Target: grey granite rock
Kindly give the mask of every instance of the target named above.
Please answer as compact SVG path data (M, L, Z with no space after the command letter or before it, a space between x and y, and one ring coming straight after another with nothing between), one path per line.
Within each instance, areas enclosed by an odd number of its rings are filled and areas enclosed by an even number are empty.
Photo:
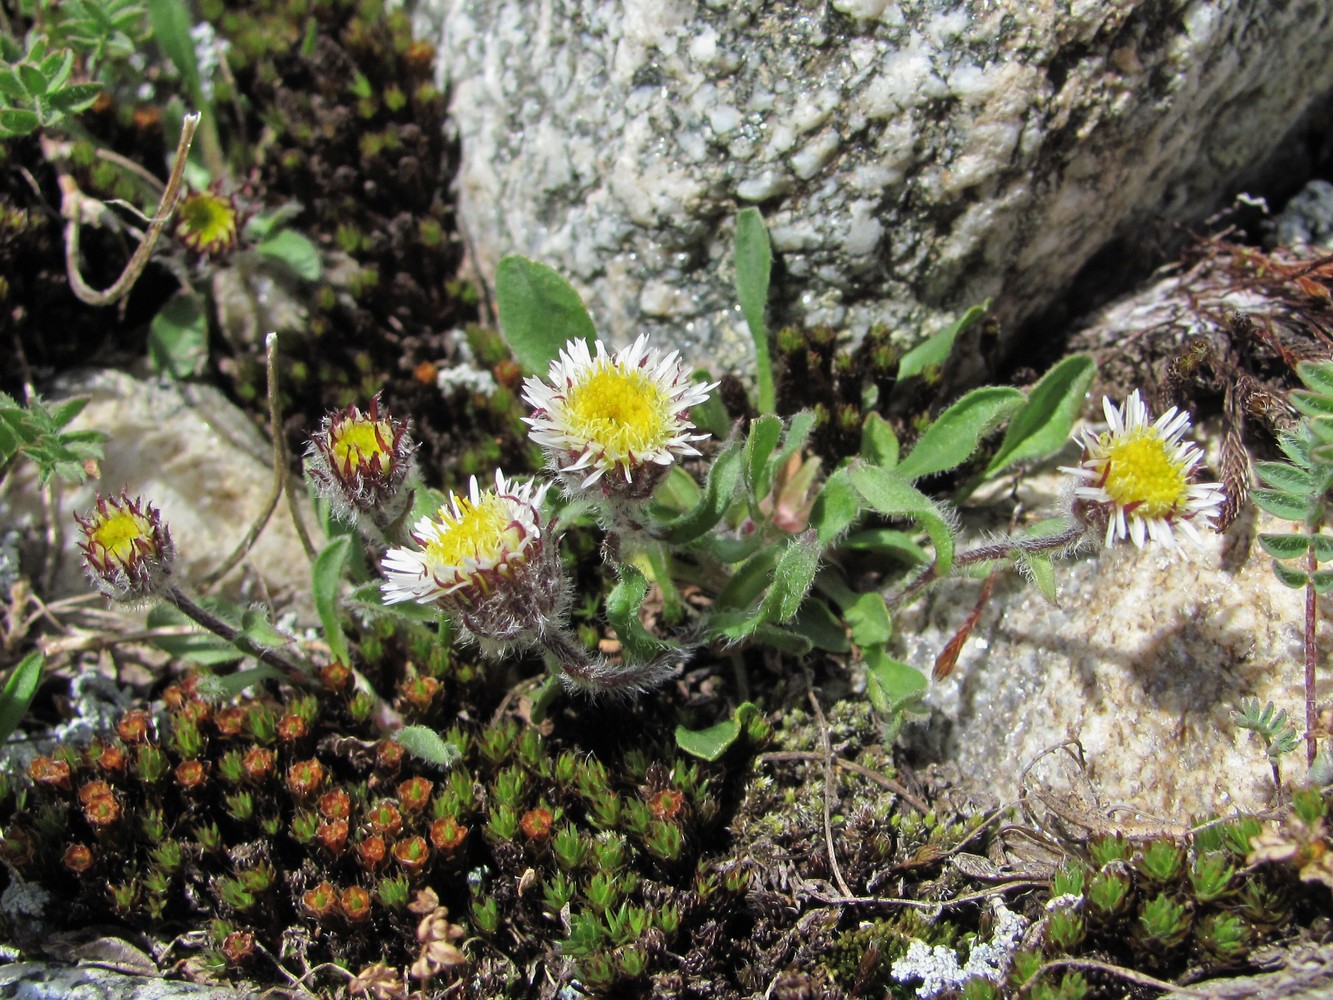
M690 355L732 362L748 350L731 286L730 245L737 208L756 203L764 210L783 268L775 292L773 317L861 330L881 321L913 338L987 296L1010 327L1051 303L1081 266L1114 236L1151 219L1182 219L1210 209L1333 90L1333 8L1324 0L1041 0L787 0L779 3L727 0L419 0L417 31L439 43L439 67L452 92L452 119L461 142L460 215L481 273L489 278L503 254L524 253L559 268L581 288L607 338L623 343L640 329L663 330Z
M197 985L181 982L127 975L93 966L76 966L39 962L23 962L0 967L0 997L4 1000L252 1000L259 995L255 992Z
M159 507L176 543L179 575L187 582L198 580L228 558L260 511L271 487L271 447L245 415L213 387L142 380L115 370L87 371L66 379L52 396L87 396L91 399L73 427L99 430L108 435L99 483L55 487L56 536L63 543L49 600L90 591L83 573L74 514L90 510L95 491L141 495ZM280 505L242 565L221 582L223 592L234 599L273 601L280 607L296 607L301 621L314 622L309 565L284 505ZM23 464L0 492L0 521L45 537L48 512ZM315 529L306 503L306 524Z

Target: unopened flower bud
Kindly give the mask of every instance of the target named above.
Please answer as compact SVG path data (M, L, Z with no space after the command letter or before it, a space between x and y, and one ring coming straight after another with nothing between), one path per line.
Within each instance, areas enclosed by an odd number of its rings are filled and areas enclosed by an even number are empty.
M412 495L402 488L413 466L416 445L408 435L406 424L380 412L378 393L364 415L354 404L326 416L319 431L312 436L307 453L307 473L319 494L329 503L333 516L343 521L354 521L359 514L367 515L382 528L402 515Z
M149 503L143 503L123 492L119 498L97 496L95 509L85 517L76 517L85 538L80 544L90 581L111 599L130 602L142 602L162 593L172 573L175 551L168 528L161 521L159 511Z
M233 198L214 191L192 192L181 201L177 210L176 236L189 248L199 254L214 258L224 256L237 246L239 226L239 214Z

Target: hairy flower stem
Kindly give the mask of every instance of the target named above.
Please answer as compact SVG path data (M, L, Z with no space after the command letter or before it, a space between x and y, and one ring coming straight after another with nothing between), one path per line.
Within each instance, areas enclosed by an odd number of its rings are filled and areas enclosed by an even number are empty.
M974 548L955 555L953 565L960 568L985 562L1011 558L1022 554L1063 553L1073 549L1088 533L1087 526L1072 520L1065 529L1057 534L1046 536L1008 537L985 543ZM886 602L892 608L908 603L938 579L937 564L932 564L923 571L899 593Z
M655 687L665 679L671 668L669 663L661 659L655 659L645 664L610 664L604 658L592 656L563 629L552 629L542 634L539 641L545 650L552 657L565 683L591 693L631 693Z
M1313 767L1316 755L1316 704L1315 691L1318 650L1316 631L1318 616L1318 599L1314 582L1318 559L1313 544L1307 552L1307 575L1305 601L1305 621L1304 636L1305 698L1307 767Z

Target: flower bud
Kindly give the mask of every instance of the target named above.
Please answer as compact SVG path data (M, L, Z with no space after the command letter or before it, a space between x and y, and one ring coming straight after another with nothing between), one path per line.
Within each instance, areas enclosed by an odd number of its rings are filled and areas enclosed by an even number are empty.
M168 528L161 521L159 511L150 503L144 503L123 492L119 498L107 498L98 493L95 509L85 517L76 517L85 539L80 545L84 555L85 567L92 583L108 597L119 601L142 602L160 594L166 586L173 570L175 551Z
M307 453L307 474L319 494L329 503L333 517L350 522L362 513L382 528L404 514L412 495L401 489L413 466L416 445L408 435L406 424L380 412L378 393L364 415L354 404L326 416L319 431L312 435Z

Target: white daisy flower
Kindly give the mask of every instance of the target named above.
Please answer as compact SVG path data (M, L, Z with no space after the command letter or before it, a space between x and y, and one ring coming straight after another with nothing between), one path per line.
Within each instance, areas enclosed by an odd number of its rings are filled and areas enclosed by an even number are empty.
M1110 429L1100 433L1082 431L1083 458L1078 466L1061 469L1079 479L1074 491L1075 514L1085 523L1105 524L1105 545L1127 538L1140 548L1146 539L1174 547L1176 528L1198 545L1201 540L1194 523L1197 519L1214 526L1226 499L1222 485L1214 483L1196 483L1191 480L1204 455L1197 445L1181 440L1190 426L1189 416L1173 407L1152 422L1137 389L1118 408L1106 397L1102 405Z
M384 582L381 589L386 605L411 600L422 604L437 603L446 610L464 615L489 602L498 591L527 590L528 568L542 565L542 531L539 508L549 486L507 482L502 472L497 469L495 490L480 491L475 475L471 479L467 498L454 493L434 518L421 517L411 535L422 549L391 548L383 559Z
M523 397L535 410L525 421L531 426L530 437L547 451L550 464L572 488L584 490L600 482L603 492L627 499L643 499L650 495L667 468L679 457L700 454L690 443L708 435L692 433L695 428L688 416L690 408L705 402L718 383L704 384L692 381L676 350L665 354L649 347L647 335L640 335L631 346L610 355L600 339L593 354L586 341L570 341L550 367L547 382L533 376L524 382Z

